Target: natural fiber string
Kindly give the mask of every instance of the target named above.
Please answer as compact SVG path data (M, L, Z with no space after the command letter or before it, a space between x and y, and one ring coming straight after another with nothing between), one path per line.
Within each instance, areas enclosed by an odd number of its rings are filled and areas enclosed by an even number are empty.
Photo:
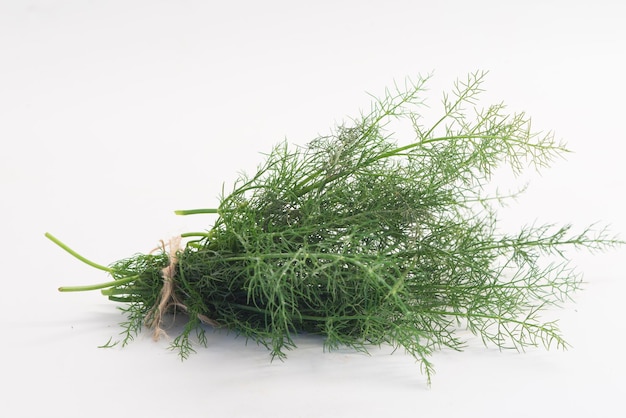
M170 239L167 245L161 240L161 248L165 253L168 246L169 264L161 270L163 278L163 285L156 303L145 316L145 322L147 326L153 330L153 339L157 340L162 336L168 337L162 326L164 314L172 307L176 307L188 314L188 308L177 299L175 292L175 285L174 278L178 261L178 252L180 252L182 236L177 236ZM201 314L197 314L198 319L206 324L214 326L220 326L217 322Z

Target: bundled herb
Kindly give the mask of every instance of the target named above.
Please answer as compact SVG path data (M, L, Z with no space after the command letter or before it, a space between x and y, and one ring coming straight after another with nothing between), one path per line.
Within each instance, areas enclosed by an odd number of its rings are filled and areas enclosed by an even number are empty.
M286 350L295 347L294 336L299 333L324 335L326 349L346 346L365 352L368 346L385 344L404 349L418 360L429 379L433 368L428 356L439 348L462 349L465 343L456 332L463 327L498 347L522 349L528 346L567 346L555 322L541 322L540 311L565 301L581 286L581 276L571 268L564 251L568 246L599 250L621 243L602 230L587 229L574 234L569 226L529 226L512 235L498 231L495 207L513 196L490 195L484 191L496 170L507 166L517 175L529 168L542 169L568 151L563 144L555 142L553 135L534 133L526 114L507 114L502 104L476 109L485 73L475 73L455 83L452 92L443 96L443 115L429 126L423 126L419 113L426 76L388 91L373 103L370 112L301 148L282 143L273 149L253 176L241 176L230 194L221 196L218 208L177 211L182 215L201 213L216 215L212 227L205 232L183 233L184 245L175 239L154 253L136 255L104 267L84 258L48 233L47 237L84 262L109 273L114 280L97 285L59 288L62 292L98 289L112 301L123 302L125 315L122 345L127 343L146 325L158 336L162 334L164 314L183 311L189 319L181 333L172 341L184 359L191 353L193 336L206 345L204 323L232 330L267 347L273 357L284 358ZM410 143L397 144L388 132L391 125L406 122L414 135Z

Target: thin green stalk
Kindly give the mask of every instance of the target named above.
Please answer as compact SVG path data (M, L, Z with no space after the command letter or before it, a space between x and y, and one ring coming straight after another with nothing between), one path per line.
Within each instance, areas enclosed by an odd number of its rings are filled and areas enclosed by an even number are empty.
M209 238L213 235L209 232L189 232L185 233L182 233L181 236L182 238L197 237Z
M107 282L91 285L67 286L63 286L58 289L61 292L76 292L89 291L109 288L131 283L136 280L137 280L138 276L132 276Z
M219 212L220 211L216 208L208 208L206 209L198 209L180 210L176 210L175 213L177 215L181 215L186 216L184 215L203 214L218 214Z
M79 254L73 250L65 244L51 234L46 232L45 236L74 257L86 264L97 269L110 273L114 273L114 270L108 267L99 264L94 262Z

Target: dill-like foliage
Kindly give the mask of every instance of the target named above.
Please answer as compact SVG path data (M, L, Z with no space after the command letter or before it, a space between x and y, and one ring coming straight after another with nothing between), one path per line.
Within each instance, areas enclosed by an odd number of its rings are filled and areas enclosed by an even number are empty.
M187 313L189 321L174 343L184 358L193 350L190 337L195 334L204 343L203 317L268 347L273 357L284 358L286 350L295 347L293 336L300 332L323 335L327 349L346 346L365 352L370 345L388 344L407 351L419 361L429 379L433 369L428 355L443 347L461 350L466 343L457 336L459 327L465 327L488 343L502 348L540 345L566 347L555 322L542 322L538 314L546 308L567 300L581 285L581 277L571 266L562 249L568 246L602 249L621 243L603 230L586 229L580 233L570 232L570 226L530 226L512 235L497 230L496 208L507 197L486 195L483 189L497 169L508 166L516 175L529 168L542 169L568 151L562 143L555 142L553 135L532 132L530 120L525 114L508 114L502 103L478 110L477 105L485 73L477 72L458 82L443 99L443 115L430 126L421 126L422 95L428 76L396 86L374 101L370 111L301 148L282 143L273 148L253 175L240 177L231 193L222 196L218 208L182 211L178 214L209 213L218 215L208 232L183 234L192 238L178 254L174 279L175 303L169 306ZM126 302L125 344L141 329L144 321L158 303L163 280L161 270L170 263L166 253L136 256L107 268L114 278L103 292L113 300ZM397 143L388 129L389 125L407 122L415 136L407 143Z

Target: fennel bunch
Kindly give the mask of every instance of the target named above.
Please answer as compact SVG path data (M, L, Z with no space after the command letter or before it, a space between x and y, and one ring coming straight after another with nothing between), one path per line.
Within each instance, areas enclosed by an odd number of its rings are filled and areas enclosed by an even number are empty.
M211 213L213 224L205 231L182 234L183 244L172 243L156 253L139 254L104 267L86 259L48 233L47 237L83 261L112 275L112 281L92 286L62 287L62 291L99 289L113 301L121 302L127 319L123 324L122 344L128 343L145 325L161 335L164 315L175 311L187 314L188 322L173 342L183 358L193 351L192 340L206 343L206 325L230 329L267 347L273 357L284 357L298 333L323 335L326 349L347 346L365 352L370 345L388 344L405 350L418 360L429 379L433 371L429 354L440 348L462 349L465 343L457 334L464 327L496 347L521 349L537 345L566 347L556 322L541 322L540 311L565 301L581 286L581 276L571 267L564 251L568 246L600 251L621 242L590 227L574 233L569 225L528 226L512 235L497 229L496 207L513 196L490 195L484 191L495 172L507 166L516 175L528 169L543 169L568 150L550 134L535 133L526 114L509 114L501 103L480 109L477 105L486 73L476 72L459 81L443 97L441 116L425 127L420 115L427 76L398 85L373 101L370 111L299 148L282 143L273 148L254 174L240 177L231 192L222 196L216 208L177 211L181 214ZM404 123L414 136L404 143L397 143L389 128Z

